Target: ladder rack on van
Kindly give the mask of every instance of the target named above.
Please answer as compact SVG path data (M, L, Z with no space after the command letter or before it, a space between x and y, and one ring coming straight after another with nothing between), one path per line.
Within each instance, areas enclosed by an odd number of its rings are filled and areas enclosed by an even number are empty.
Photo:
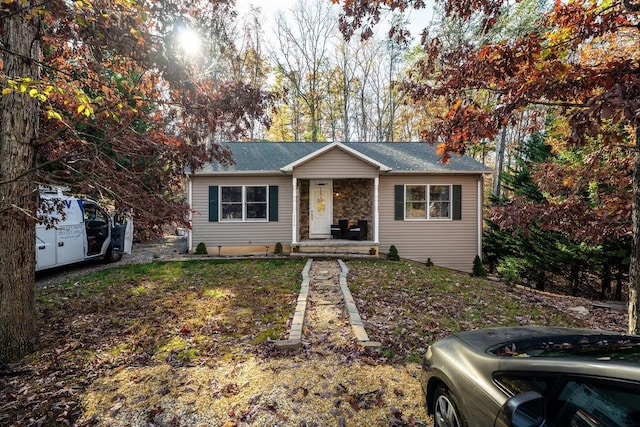
M70 192L70 188L66 186L53 186L41 185L40 184L39 189L40 194L47 195L49 195L64 196L66 192L67 194Z

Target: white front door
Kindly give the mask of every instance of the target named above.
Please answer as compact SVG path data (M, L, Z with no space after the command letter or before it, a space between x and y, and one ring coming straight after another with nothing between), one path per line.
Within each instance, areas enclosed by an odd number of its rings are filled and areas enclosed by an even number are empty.
M332 221L332 199L333 193L331 180L315 181L310 181L309 220L309 238L315 239L322 238L329 238Z

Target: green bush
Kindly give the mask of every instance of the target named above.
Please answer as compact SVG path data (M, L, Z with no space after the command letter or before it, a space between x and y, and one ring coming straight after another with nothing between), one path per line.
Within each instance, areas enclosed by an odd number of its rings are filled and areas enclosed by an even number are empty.
M476 255L475 259L474 257L472 272L471 276L474 277L486 278L487 274L481 259L479 255Z
M197 246L195 252L196 255L207 255L208 253L205 244L202 242L200 242Z
M388 253L387 256L388 259L394 261L399 261L400 259L397 248L396 249L395 245L391 245Z
M283 248L281 243L279 242L277 242L274 249L274 254L277 255L282 254L283 252Z
M516 257L510 256L502 259L499 263L497 267L497 271L501 274L502 278L509 284L515 284L521 282L527 270L531 268L527 261Z

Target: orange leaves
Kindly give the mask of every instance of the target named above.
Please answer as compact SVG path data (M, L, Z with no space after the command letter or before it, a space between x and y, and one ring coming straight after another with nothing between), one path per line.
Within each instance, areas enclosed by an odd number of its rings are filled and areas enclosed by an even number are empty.
M459 109L462 104L462 100L461 99L457 99L447 113L445 117L445 119L450 119L454 117L457 113Z
M545 198L538 211L528 221L539 221L541 226L546 229L566 233L576 240L599 244L608 239L620 239L629 234L631 225L631 206L629 202L629 196L631 189L631 172L633 168L633 159L629 158L624 148L617 146L603 146L594 143L579 150L566 150L558 154L556 159L536 166L533 170L532 179Z
M629 15L617 1L574 0L569 2L557 1L553 10L541 11L540 24L517 36L494 40L474 48L461 47L444 55L441 51L430 61L439 63L438 74L431 73L430 91L424 91L425 97L440 97L450 100L450 108L442 117L443 123L428 131L430 140L447 144L440 152L453 151L459 145L476 143L485 138L491 138L512 114L537 105L563 107L565 115L570 115L571 140L582 144L589 138L599 138L606 143L610 138L602 120L617 123L640 123L638 94L637 71L640 49L636 29L629 38L619 24L629 20ZM482 8L487 2L480 0L465 0L456 5L450 0L444 5L447 10L464 10L472 5Z

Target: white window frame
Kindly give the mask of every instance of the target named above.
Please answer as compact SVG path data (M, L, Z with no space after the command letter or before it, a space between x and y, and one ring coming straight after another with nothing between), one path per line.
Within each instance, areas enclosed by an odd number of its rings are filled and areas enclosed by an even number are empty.
M219 222L269 222L269 185L219 185ZM222 197L223 188L237 188L241 188L242 200L241 199L242 209L242 218L225 218L223 214L223 207L224 203ZM265 189L265 196L266 201L265 206L265 218L247 218L247 187L260 187Z
M451 221L453 217L453 184L418 184L405 184L404 187L403 197L404 219L406 221ZM426 200L425 203L425 209L426 213L425 217L407 217L407 187L424 187ZM429 206L431 202L431 187L449 187L449 198L448 202L449 206L448 213L448 217L431 217Z

